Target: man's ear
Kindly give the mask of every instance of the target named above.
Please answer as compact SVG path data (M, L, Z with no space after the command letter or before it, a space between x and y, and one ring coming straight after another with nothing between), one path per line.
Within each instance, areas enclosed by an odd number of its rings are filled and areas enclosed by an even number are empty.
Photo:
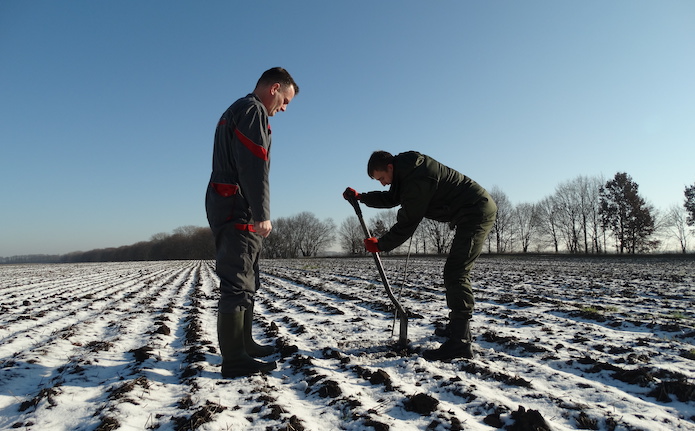
M274 83L270 88L270 94L273 95L280 90L281 86L281 84L279 83Z

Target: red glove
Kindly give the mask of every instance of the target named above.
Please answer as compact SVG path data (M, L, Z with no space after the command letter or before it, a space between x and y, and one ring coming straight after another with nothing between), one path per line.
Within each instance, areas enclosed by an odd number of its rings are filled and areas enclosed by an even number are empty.
M350 200L352 198L359 200L360 198L360 194L358 193L353 189L349 187L343 192L343 196L346 200Z
M365 247L367 251L372 253L376 253L380 252L380 250L378 246L378 242L377 238L373 237L364 240Z

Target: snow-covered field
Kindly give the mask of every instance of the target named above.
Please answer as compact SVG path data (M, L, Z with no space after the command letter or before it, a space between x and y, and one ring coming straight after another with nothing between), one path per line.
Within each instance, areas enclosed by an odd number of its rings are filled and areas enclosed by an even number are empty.
M158 262L0 266L0 429L41 430L339 430L495 430L695 430L695 279L695 262L691 259L517 257L481 257L473 275L478 303L473 325L476 359L447 362L426 362L418 353L443 341L432 334L436 324L445 321L446 311L441 279L442 259L411 259L403 282L404 259L384 258L384 266L409 315L409 349L393 350L399 331L392 335L393 313L371 257L360 259L323 259L263 261L263 289L257 297L256 338L263 343L278 342L278 369L269 374L229 380L220 379L216 337L216 278L212 262Z

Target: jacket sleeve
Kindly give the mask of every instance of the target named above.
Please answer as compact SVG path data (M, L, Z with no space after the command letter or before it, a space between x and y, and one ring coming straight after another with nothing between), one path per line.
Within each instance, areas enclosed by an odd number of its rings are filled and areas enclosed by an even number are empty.
M360 201L369 207L376 208L392 208L399 205L400 202L392 191L376 191L361 193L360 196Z
M258 105L252 104L236 116L235 122L233 155L238 172L239 184L242 196L247 200L254 221L263 221L270 220L270 195L269 188L270 148L271 144L269 127L267 115Z
M381 251L391 251L402 244L415 233L415 231L425 215L431 200L436 190L437 184L435 179L425 177L411 182L407 186L402 188L401 207L397 214L397 222L379 239L378 244Z

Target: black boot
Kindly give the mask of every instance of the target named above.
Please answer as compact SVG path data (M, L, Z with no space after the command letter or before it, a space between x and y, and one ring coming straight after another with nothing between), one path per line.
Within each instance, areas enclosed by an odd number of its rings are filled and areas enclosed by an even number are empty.
M451 337L451 329L448 323L446 325L435 328L434 334L437 336L447 338Z
M430 360L449 360L459 358L465 358L469 359L473 358L472 345L472 338L469 325L470 319L460 319L451 319L448 328L451 334L449 339L445 342L437 349L426 350L422 353L424 358Z
M221 373L224 378L231 378L250 375L259 372L268 372L276 369L276 363L259 361L251 357L246 351L244 343L244 318L245 312L226 313L218 313L218 335L221 353L223 360Z
M253 314L254 305L252 303L250 307L247 308L244 318L244 341L247 353L252 357L259 358L273 354L275 349L272 345L261 345L255 342L252 336Z

